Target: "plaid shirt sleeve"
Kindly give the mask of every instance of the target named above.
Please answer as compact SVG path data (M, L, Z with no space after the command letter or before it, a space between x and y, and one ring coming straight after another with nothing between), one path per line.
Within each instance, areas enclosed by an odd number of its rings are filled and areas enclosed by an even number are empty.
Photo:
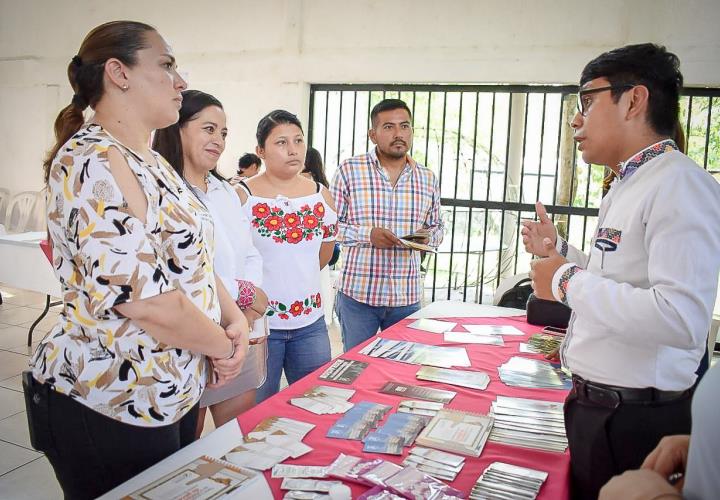
M438 248L443 240L444 234L444 224L441 217L440 210L440 190L437 178L433 174L432 191L432 205L427 217L424 226L430 231L429 246L434 248Z
M342 244L348 246L369 246L372 226L366 225L351 224L347 223L350 198L349 185L347 181L347 165L344 161L338 168L332 183L331 190L335 203L338 219L338 230L337 241Z

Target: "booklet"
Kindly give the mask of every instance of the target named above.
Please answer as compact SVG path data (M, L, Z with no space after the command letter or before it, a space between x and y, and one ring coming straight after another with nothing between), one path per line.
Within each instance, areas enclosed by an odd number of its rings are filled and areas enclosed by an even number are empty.
M398 239L402 245L409 248L413 250L429 252L433 253L437 253L437 249L428 245L415 241L411 241L404 238L406 237L402 237Z
M475 457L479 456L488 438L494 419L490 416L455 410L443 409L435 416L420 434L416 440L419 445Z
M125 497L131 500L184 500L190 498L197 500L214 499L228 497L237 493L251 479L257 476L257 472L241 467L236 466L225 461L204 455Z
M368 365L369 363L341 358L337 358L319 377L319 379L344 384L352 384Z
M441 333L449 331L455 327L457 323L425 318L421 318L407 325L408 328L411 328L425 331L431 333Z
M449 331L444 333L444 341L447 342L461 343L482 344L504 346L505 344L503 339L501 336L493 335L481 335L470 333Z
M502 335L515 336L524 336L526 334L514 326L504 325L462 325L469 333L480 335L497 335L504 336Z
M410 385L393 382L387 382L379 391L383 393L408 397L418 399L443 403L449 403L456 396L456 392L419 386Z
M486 389L490 381L490 377L487 373L480 371L474 371L447 369L427 366L423 366L416 374L416 378L423 380L446 383L448 384L471 388L482 390Z

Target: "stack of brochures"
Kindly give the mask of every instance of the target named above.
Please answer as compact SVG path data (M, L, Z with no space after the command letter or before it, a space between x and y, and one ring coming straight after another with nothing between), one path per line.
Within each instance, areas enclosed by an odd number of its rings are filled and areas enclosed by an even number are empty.
M444 404L440 402L410 400L406 400L399 403L397 411L399 412L410 413L420 415L431 416L431 417L436 415L438 411L444 408Z
M536 470L500 462L494 462L489 465L478 479L469 496L470 500L486 500L490 499L507 500L532 500L536 498L544 482L548 478L548 473Z
M540 333L542 334L537 334L531 335L526 344L522 343L520 345L520 352L525 352L545 354L549 354L557 350L560 346L563 340L563 338L556 335L550 335Z
M471 366L467 352L464 347L443 347L413 342L393 340L382 338L378 338L359 351L360 354L413 364L418 364L443 367L448 368L454 366L467 367Z
M128 495L124 498L135 500L161 498L190 498L200 500L223 498L243 498L242 489L261 473L244 468L236 466L225 461L207 456L201 456L186 465Z
M464 466L465 461L465 457L437 450L416 446L411 448L409 454L401 465L408 466L413 466L419 470L439 479L447 481L453 481Z
M385 414L391 410L393 406L366 401L362 401L358 403L341 418L328 430L327 437L340 439L363 440L370 431L376 427L378 422L383 418Z
M305 392L302 397L293 398L289 401L292 405L316 414L325 414L344 413L353 407L353 403L349 403L348 399L354 395L355 390L328 386L316 386Z
M416 378L422 380L438 382L470 388L482 390L486 389L490 381L490 377L487 373L480 371L474 371L450 369L426 366L422 366L416 374Z
M509 359L506 363L498 367L499 376L503 383L510 386L530 388L562 389L569 390L572 386L571 378L560 369L555 367L548 362L524 357L514 356Z
M498 396L491 406L491 414L494 418L494 424L489 440L494 442L523 447L563 453L568 446L564 423L563 404L557 402Z
M420 432L427 424L432 417L411 414L407 413L394 413L389 416L384 425L380 426L374 431L367 434L363 440L364 446L363 451L371 453L384 453L398 455L402 455L403 447L409 446L413 443Z
M493 425L493 418L490 416L456 410L443 409L439 411L416 439L418 445L469 456L479 456L487 440Z
M301 441L309 431L313 429L316 425L282 417L269 417L260 422L244 439L243 444L236 447L226 454L224 458L231 463L259 470L266 470L289 458L297 458L313 450Z

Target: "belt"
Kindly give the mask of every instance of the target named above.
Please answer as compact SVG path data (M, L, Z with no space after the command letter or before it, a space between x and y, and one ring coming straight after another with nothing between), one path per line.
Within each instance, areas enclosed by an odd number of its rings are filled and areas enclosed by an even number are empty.
M688 389L681 391L663 391L652 387L644 388L629 388L609 385L588 381L574 374L572 378L573 389L580 401L589 401L598 405L611 408L616 408L622 403L634 403L667 402L678 399L690 393L692 389Z

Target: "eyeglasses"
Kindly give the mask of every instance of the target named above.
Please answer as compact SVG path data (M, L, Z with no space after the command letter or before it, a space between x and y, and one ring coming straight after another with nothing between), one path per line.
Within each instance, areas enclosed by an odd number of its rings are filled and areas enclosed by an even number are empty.
M577 95L577 110L582 116L586 116L592 100L585 97L593 94L609 90L619 90L626 91L634 87L634 84L624 84L622 85L613 85L602 87L580 90Z

